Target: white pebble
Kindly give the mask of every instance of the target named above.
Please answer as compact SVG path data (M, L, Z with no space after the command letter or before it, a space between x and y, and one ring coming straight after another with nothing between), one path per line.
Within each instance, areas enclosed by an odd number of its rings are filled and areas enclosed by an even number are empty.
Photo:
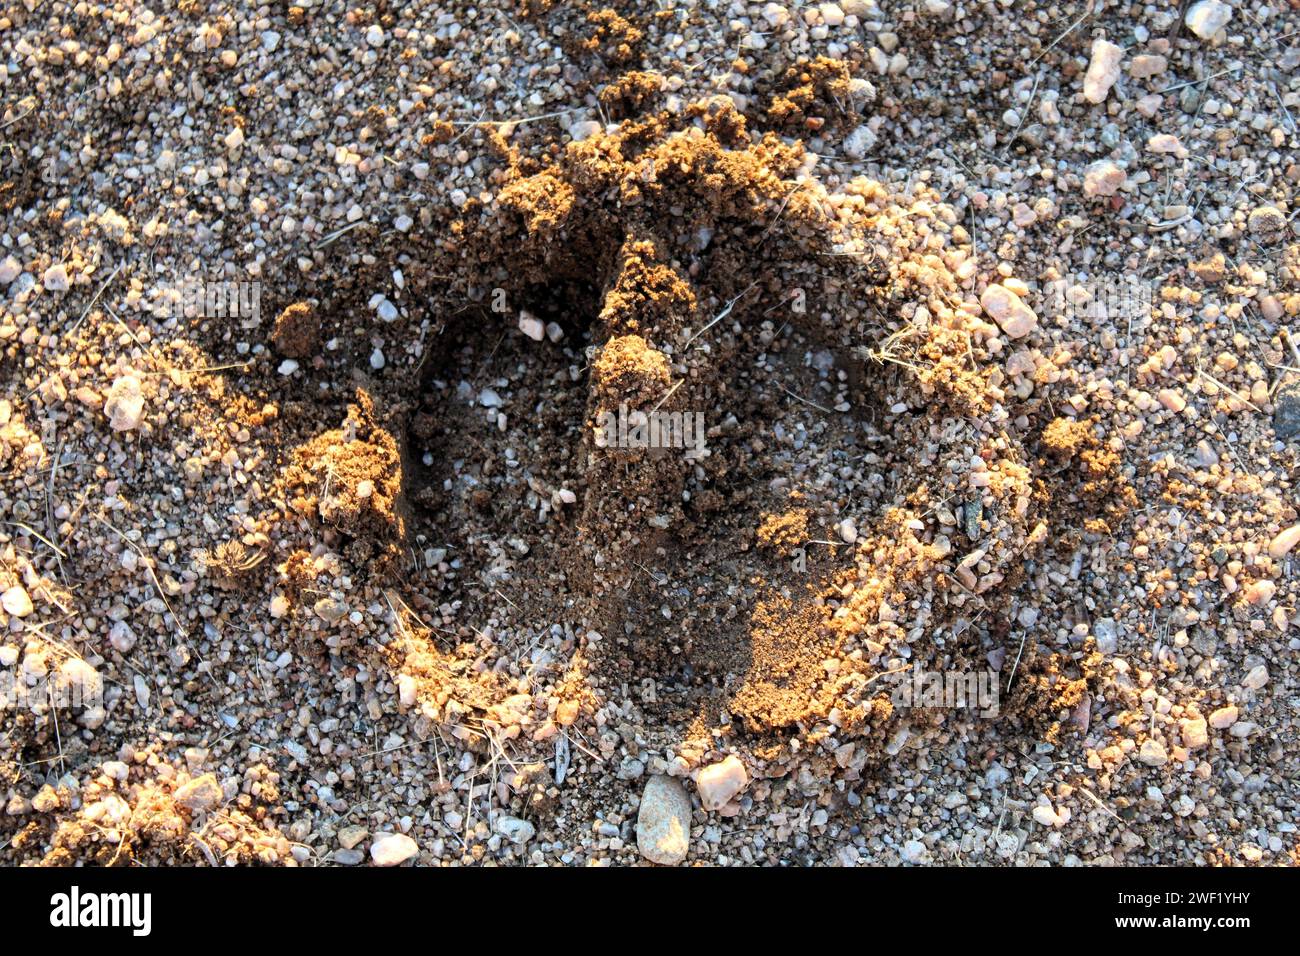
M1092 46L1090 63L1084 78L1083 89L1085 99L1094 104L1099 104L1105 100L1111 88L1119 78L1123 52L1122 48L1103 39L1096 39Z
M535 341L541 341L545 338L546 332L544 323L526 310L521 310L518 319L518 329L529 338Z
M1188 9L1185 16L1185 23L1189 30L1202 40L1210 40L1232 20L1233 8L1219 0L1200 0Z
M7 613L15 617L25 617L33 613L34 607L29 594L22 585L14 585L0 595L0 603Z
M1158 741L1149 738L1142 743L1139 752L1139 760L1149 766L1162 766L1169 761L1165 747Z
M417 855L419 851L418 846L412 838L403 834L382 833L376 835L370 847L371 858L376 865L384 867L395 866Z
M61 262L49 267L44 273L42 283L47 291L58 292L66 291L70 286L70 281L65 267Z
M119 653L124 655L130 652L136 643L136 636L131 627L124 620L115 623L110 630L108 638L111 646Z
M1032 811L1033 819L1042 826L1051 827L1058 826L1061 821L1056 811L1049 805L1040 804L1035 806Z
M1189 152L1182 144L1177 136L1170 134L1157 134L1148 140L1146 148L1148 152L1163 154L1172 154L1185 159Z
M1270 677L1267 667L1261 664L1254 667L1246 676L1242 682L1243 688L1250 690L1256 690L1260 689L1268 684Z
M877 136L868 125L864 124L854 129L844 140L844 151L851 159L862 159L875 148L878 140Z
M1224 707L1217 709L1210 714L1209 721L1210 727L1220 730L1227 729L1237 722L1239 713L1238 708L1234 705L1229 705Z
M1124 169L1115 162L1108 160L1103 160L1090 164L1085 170L1083 186L1084 195L1089 198L1106 197L1113 196L1126 181L1127 175Z
M502 816L497 818L493 829L511 842L520 845L528 843L535 834L535 828L533 824L520 818L511 816Z
M736 756L732 755L721 761L699 770L696 783L704 809L711 811L720 809L732 800L750 781L744 765Z
M144 711L148 712L151 695L151 691L144 677L140 674L136 674L133 679L133 687L136 699L139 706Z
M1270 236L1285 229L1287 224L1287 217L1277 206L1263 205L1252 210L1248 217L1248 227L1251 233L1255 235Z
M569 128L569 134L575 142L579 142L589 138L599 132L602 128L600 123L595 121L582 121L572 124Z
M1271 540L1268 550L1269 556L1274 559L1280 559L1287 555L1300 541L1300 524L1285 529Z
M127 431L136 428L141 421L144 405L141 382L135 375L124 375L117 378L109 390L104 407L104 412L110 421L110 427L115 431Z
M1186 401L1180 393L1174 389L1166 388L1160 390L1158 394L1158 398L1162 405L1171 412L1178 413L1182 412L1186 407Z
M411 707L416 703L417 697L417 689L418 685L414 676L404 673L399 675L397 682L399 697L399 703L404 707Z
M1001 284L992 284L985 289L980 298L981 305L986 313L992 318L1009 338L1016 339L1024 337L1037 328L1038 320L1036 313L1012 290Z
M691 801L680 781L672 777L656 774L648 779L641 798L636 825L637 845L641 855L652 862L664 865L675 865L685 860L689 852L692 815Z
M1272 580L1262 579L1254 582L1246 588L1244 595L1246 602L1252 605L1260 605L1272 600L1278 587Z
M1200 749L1208 745L1207 721L1203 718L1185 720L1182 729L1182 738L1185 747L1190 750Z
M904 843L900 851L900 857L906 862L915 865L925 864L930 858L930 852L923 842L915 840L909 840Z
M1168 63L1167 58L1162 55L1142 54L1134 57L1130 64L1129 71L1131 76L1135 79L1143 79L1160 74L1166 71Z
M789 14L785 7L776 3L767 3L762 11L762 15L765 21L773 28L779 28L789 21Z

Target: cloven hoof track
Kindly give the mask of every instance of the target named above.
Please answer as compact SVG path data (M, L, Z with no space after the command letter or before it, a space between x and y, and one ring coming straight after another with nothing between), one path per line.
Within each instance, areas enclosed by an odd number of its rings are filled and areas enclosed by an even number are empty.
M721 725L753 739L754 753L777 759L795 736L835 736L837 762L854 772L882 755L900 727L883 673L901 659L932 667L981 667L987 654L1004 653L1006 597L1042 536L1035 522L1046 496L1015 436L974 424L988 382L968 365L969 341L942 251L949 232L927 224L926 199L897 201L876 184L858 180L833 197L818 183L800 146L751 133L727 98L639 119L527 159L494 133L488 140L503 166L495 203L472 199L444 223L414 290L442 308L417 375L387 401L401 410L402 486L412 519L395 527L415 563L400 572L420 611L484 602L522 634L563 620L580 647L568 690L588 703L630 686L647 721L665 734L690 737ZM457 678L438 628L426 631L428 648L390 661L414 678L427 714L490 706L509 693L506 684ZM600 447L595 426L621 409L702 415L707 451ZM1030 648L1017 659L1023 680L1005 708L1052 720L1080 678ZM989 460L1011 461L960 530L938 522L971 494L949 463L990 449ZM986 553L973 582L952 586L958 561L979 547ZM559 334L534 342L515 327L522 309ZM939 719L922 713L907 720L914 727ZM858 535L842 534L846 516Z

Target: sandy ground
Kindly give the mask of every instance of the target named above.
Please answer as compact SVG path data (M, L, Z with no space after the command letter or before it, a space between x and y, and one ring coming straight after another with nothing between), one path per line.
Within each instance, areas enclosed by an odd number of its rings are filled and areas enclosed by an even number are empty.
M178 4L12 3L0 18L0 861L10 864L484 865L1291 864L1296 850L1297 444L1300 439L1299 240L1300 3L1116 2L573 3L237 6L186 0Z

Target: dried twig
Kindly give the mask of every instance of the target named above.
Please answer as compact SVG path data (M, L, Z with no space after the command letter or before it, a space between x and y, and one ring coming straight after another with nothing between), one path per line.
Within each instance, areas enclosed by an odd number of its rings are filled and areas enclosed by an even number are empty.
M729 301L719 313L705 326L689 338L683 347L683 353L701 335L729 315L737 302L753 288L757 285L756 281Z

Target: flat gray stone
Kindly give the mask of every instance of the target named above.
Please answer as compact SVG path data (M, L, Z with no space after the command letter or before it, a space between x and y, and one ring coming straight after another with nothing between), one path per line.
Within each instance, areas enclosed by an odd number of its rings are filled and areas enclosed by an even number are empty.
M675 865L684 861L689 851L692 810L690 798L682 783L675 778L663 775L649 777L642 795L636 826L638 848L643 857L655 863L666 865Z
M1275 410L1273 420L1275 433L1278 439L1287 440L1300 433L1300 380L1290 382L1279 387L1274 400Z

